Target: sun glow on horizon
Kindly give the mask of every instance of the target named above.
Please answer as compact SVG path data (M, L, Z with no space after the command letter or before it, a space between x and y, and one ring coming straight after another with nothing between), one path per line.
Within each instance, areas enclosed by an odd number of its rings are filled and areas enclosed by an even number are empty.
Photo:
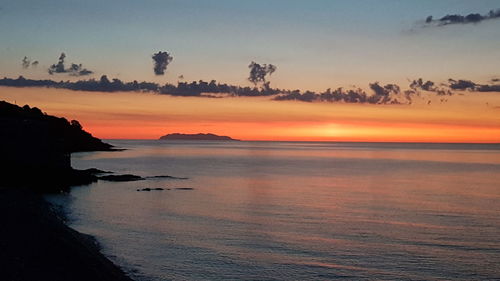
M219 99L178 97L144 93L111 93L74 91L57 89L35 88L16 88L0 87L0 95L4 100L22 105L27 104L38 107L49 114L79 120L87 131L100 138L107 139L157 139L161 136L170 133L212 133L245 140L304 141L341 141L388 142L500 142L500 110L494 106L486 106L483 99L471 99L466 96L458 97L454 102L430 106L425 104L403 105L375 105L271 101L264 97L244 97ZM494 104L500 104L500 98L496 95L484 95Z

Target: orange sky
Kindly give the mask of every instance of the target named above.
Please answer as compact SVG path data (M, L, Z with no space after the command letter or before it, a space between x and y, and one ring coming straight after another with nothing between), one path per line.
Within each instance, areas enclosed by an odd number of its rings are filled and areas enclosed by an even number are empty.
M174 132L187 133L208 132L245 140L294 140L317 141L378 141L439 142L500 142L500 93L467 94L450 97L448 102L440 104L437 99L429 106L423 100L412 105L367 105L271 101L266 98L245 97L217 99L189 97L175 97L145 93L119 93L79 92L59 89L17 88L0 87L0 99L20 105L27 104L38 107L50 114L79 120L87 131L98 137L106 139L156 139L165 134Z

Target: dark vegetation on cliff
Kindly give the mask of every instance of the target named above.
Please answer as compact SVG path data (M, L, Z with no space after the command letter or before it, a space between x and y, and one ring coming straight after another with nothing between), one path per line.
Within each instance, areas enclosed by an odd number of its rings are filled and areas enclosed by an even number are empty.
M113 150L112 146L101 141L82 129L80 123L75 120L69 121L63 118L47 115L37 108L28 106L20 107L0 100L0 170L2 174L0 181L0 186L22 187L41 192L52 192L67 191L71 185L88 184L97 180L94 171L83 171L72 169L70 161L70 153L86 151L109 151Z
M89 236L78 232L66 226L64 222L42 198L39 193L68 191L70 186L88 184L97 180L97 175L105 172L96 169L80 170L72 169L70 161L70 152L103 150L112 150L112 146L103 142L84 131L78 121L70 121L42 113L38 108L20 107L0 100L0 221L2 226L0 230L0 280L19 281L64 281L68 280L79 281L89 280L104 281L131 281L122 270L101 254L95 240Z
M30 142L43 141L43 135L34 135L31 133L37 133L35 127L43 126L47 131L46 133L55 140L63 143L63 148L65 152L101 151L108 151L112 150L112 146L103 142L99 139L94 137L89 133L85 131L77 120L73 120L69 121L65 118L48 115L42 112L40 109L26 105L22 107L2 101L0 101L0 124L2 125L0 133L3 138L7 137L11 138L14 136L5 136L4 134L20 133L24 134L24 138L35 138L33 139L27 139L26 142Z

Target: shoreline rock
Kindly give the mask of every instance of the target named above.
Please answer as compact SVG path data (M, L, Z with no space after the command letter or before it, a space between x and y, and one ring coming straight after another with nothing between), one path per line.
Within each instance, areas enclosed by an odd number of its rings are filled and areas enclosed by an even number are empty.
M129 174L124 174L120 175L108 175L96 177L100 180L111 181L115 182L119 182L136 181L144 180L146 179L140 176Z
M106 171L95 168L90 168L88 169L82 170L89 173L90 173L94 175L101 174L109 174L114 173L110 171Z
M140 189L137 189L137 191L157 191L170 190L168 187L167 189L161 188L144 188Z

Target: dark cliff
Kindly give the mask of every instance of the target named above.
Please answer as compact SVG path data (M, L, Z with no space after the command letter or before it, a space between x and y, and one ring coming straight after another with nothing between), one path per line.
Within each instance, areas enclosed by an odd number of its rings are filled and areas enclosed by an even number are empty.
M21 107L8 103L4 101L0 101L0 135L2 139L6 138L17 141L21 141L31 144L44 141L49 138L63 144L61 148L66 152L101 151L108 151L112 150L112 146L94 137L83 129L79 122L75 120L69 121L65 118L57 117L45 114L39 109L35 107L31 108L27 105Z
M68 189L70 185L85 184L97 180L92 174L72 169L70 161L70 153L82 151L107 151L112 150L112 146L101 141L82 129L78 121L74 120L70 122L66 119L44 114L40 109L27 106L21 107L0 100L0 170L2 175L0 179L0 185L13 187L19 186L42 192L55 192Z
M68 280L79 281L89 280L104 281L132 281L122 270L101 254L92 237L79 233L65 225L63 221L43 199L39 193L67 191L70 186L90 183L97 180L92 169L83 171L72 169L70 161L70 153L80 151L111 150L112 146L101 141L83 130L77 121L69 122L65 119L44 114L38 108L20 107L0 100L0 224L0 280L19 281L39 280L44 281L64 281Z

